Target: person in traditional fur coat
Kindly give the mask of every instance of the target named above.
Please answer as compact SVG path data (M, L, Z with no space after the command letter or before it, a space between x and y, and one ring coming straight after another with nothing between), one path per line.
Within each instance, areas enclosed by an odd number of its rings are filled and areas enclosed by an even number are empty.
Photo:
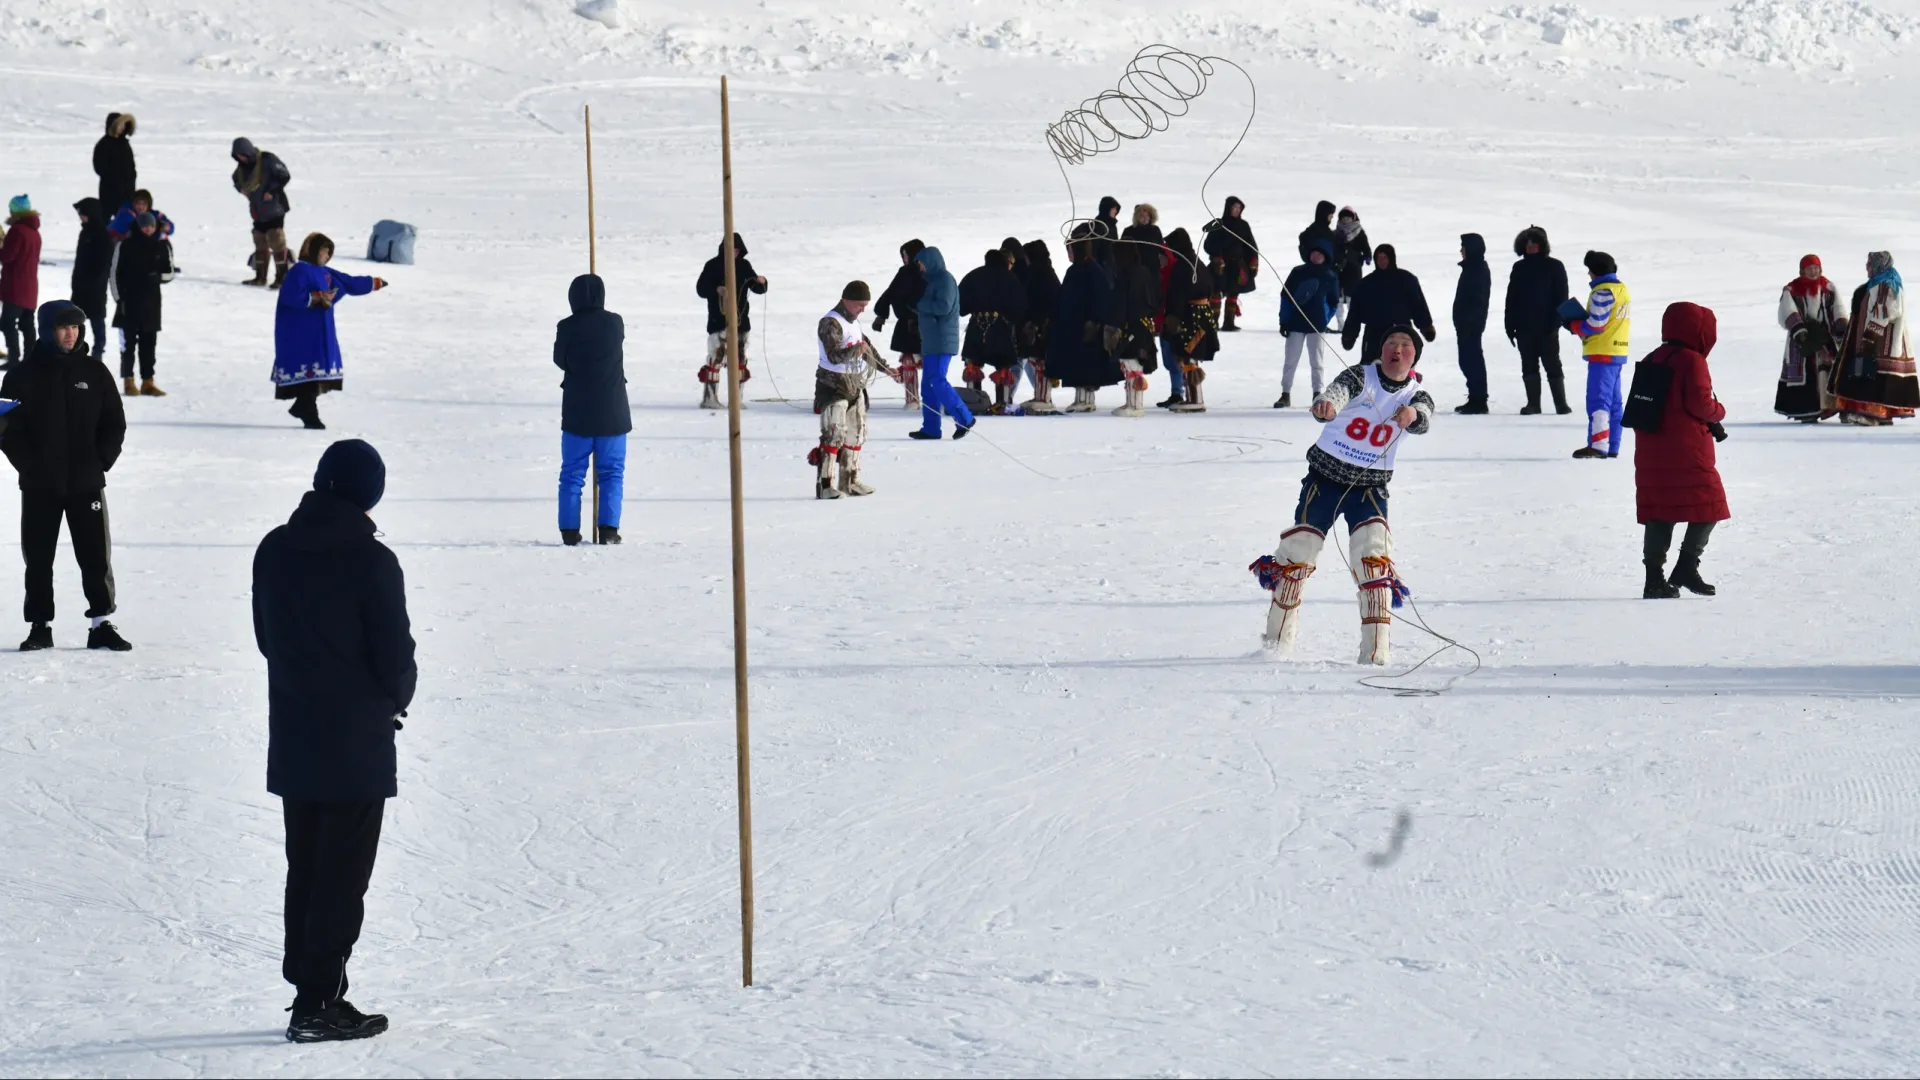
M1239 330L1236 320L1240 313L1239 297L1255 290L1260 261L1260 251L1250 226L1244 218L1245 203L1236 196L1230 196L1224 205L1222 215L1202 227L1206 237L1204 245L1216 287L1224 297L1219 331L1231 332Z
M1885 425L1897 418L1911 418L1920 407L1920 390L1905 317L1903 282L1889 251L1872 252L1867 259L1868 280L1853 292L1845 342L1833 375L1835 406L1842 411L1843 422L1864 425Z
M1161 333L1171 344L1172 363L1183 370L1178 397L1159 404L1177 413L1205 413L1203 364L1216 356L1220 345L1218 335L1220 304L1210 265L1198 259L1188 231L1179 227L1166 237L1168 249L1175 255L1165 294L1165 314Z
M1830 381L1837 351L1846 336L1847 319L1834 285L1825 277L1819 256L1808 253L1800 262L1798 275L1782 291L1778 307L1778 322L1788 333L1774 408L1777 413L1803 423L1815 423L1836 413Z
M925 281L914 259L926 245L916 237L900 247L901 266L895 273L892 280L874 303L873 333L882 333L888 320L898 316L888 347L898 355L898 369L905 391L907 411L920 410L919 378L921 351L918 316L914 308L925 289Z
M817 468L816 499L869 496L876 490L860 480L860 458L867 427L868 398L867 385L876 372L900 380L901 374L888 366L857 325L871 298L870 287L859 279L844 285L840 302L817 322L818 361L813 409L821 416L820 443L808 457Z
M1026 264L1026 308L1018 333L1018 352L1022 359L1022 368L1034 391L1034 397L1020 407L1023 413L1036 415L1052 414L1058 411L1051 401L1051 388L1046 366L1051 320L1061 283L1051 261L1050 250L1044 240L1036 239L1025 244L1022 249Z
M1095 228L1083 225L1075 230L1067 246L1071 264L1058 292L1049 335L1047 361L1048 375L1075 389L1075 399L1064 412L1095 412L1097 388L1121 382L1120 370L1106 343L1110 332L1116 338L1113 280L1108 269L1097 260Z
M1139 244L1120 244L1116 253L1115 297L1120 307L1119 332L1114 351L1122 372L1126 403L1114 411L1114 416L1143 417L1147 376L1158 370L1158 329L1164 301L1160 284L1158 248Z
M989 369L995 386L993 415L1005 415L1013 409L1013 385L1018 379L1017 326L1025 312L1026 290L1012 269L1012 260L1006 252L997 248L986 251L982 264L966 274L959 283L960 314L969 318L962 345L963 382L975 391L981 391Z

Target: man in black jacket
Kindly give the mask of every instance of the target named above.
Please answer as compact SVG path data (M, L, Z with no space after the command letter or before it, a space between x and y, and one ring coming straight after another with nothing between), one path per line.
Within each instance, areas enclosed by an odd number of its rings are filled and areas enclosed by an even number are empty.
M1485 258L1486 242L1479 233L1461 235L1461 273L1453 301L1452 320L1458 342L1459 365L1467 386L1467 401L1454 409L1456 413L1474 415L1488 413L1488 391L1482 338L1488 318L1490 302L1490 271Z
M1298 235L1298 246L1301 262L1308 262L1316 242L1323 240L1338 250L1339 234L1334 225L1336 210L1335 203L1323 200L1317 203L1314 220Z
M395 733L414 695L417 676L401 569L393 553L379 541L369 513L384 493L385 468L376 450L361 440L335 442L322 456L312 486L287 524L270 531L258 548L253 565L252 606L257 645L267 661L269 688L268 791L283 798L287 861L283 977L297 989L286 1038L294 1042L368 1038L388 1029L385 1016L362 1014L348 1002L346 966L360 931L386 800L397 795Z
M1532 225L1516 237L1514 248L1518 261L1513 265L1505 301L1505 329L1508 340L1521 352L1527 403L1520 413L1528 416L1541 413L1541 370L1544 366L1557 413L1564 415L1572 412L1565 396L1564 380L1559 354L1559 338L1562 328L1557 309L1570 296L1565 266L1550 255L1551 247L1544 229Z
M96 143L93 154L93 168L99 178L98 198L109 215L129 201L137 187L137 170L130 140L136 130L136 120L132 114L115 112L107 115L104 134Z
M104 355L108 285L111 274L114 243L106 227L112 214L94 197L85 197L73 204L81 224L71 276L71 301L85 312L94 334L92 355L97 359Z
M70 302L56 299L39 307L39 340L26 362L11 369L0 386L0 397L21 402L8 416L0 447L20 475L22 547L26 565L24 615L31 628L21 652L52 648L51 622L54 616L53 566L61 520L65 517L89 606L88 648L125 651L131 648L107 619L116 609L104 482L122 449L126 426L121 400L105 366L90 354L84 339L85 312Z
M725 242L723 241L716 256L705 263L696 284L696 293L707 301L707 358L699 373L699 380L703 385L702 408L719 409L726 407L719 397L719 388L726 378L726 349L727 317L720 300L725 290ZM740 380L743 384L751 377L748 370L751 294L765 294L768 287L767 278L757 275L747 258L747 246L739 234L735 232L732 245L739 295L737 299L740 357Z
M1430 344L1437 335L1423 290L1416 276L1398 265L1396 249L1390 244L1381 244L1374 251L1374 271L1363 279L1356 291L1347 317L1342 324L1342 348L1351 351L1358 340L1362 345L1359 364L1377 363L1387 334L1395 326L1412 325Z
M559 480L559 527L564 545L575 546L581 541L581 500L589 464L594 468L597 487L594 543L619 544L627 440L632 424L623 360L624 324L620 315L605 310L605 283L595 274L576 276L568 291L572 315L558 323L553 360L563 372L562 431L562 459Z

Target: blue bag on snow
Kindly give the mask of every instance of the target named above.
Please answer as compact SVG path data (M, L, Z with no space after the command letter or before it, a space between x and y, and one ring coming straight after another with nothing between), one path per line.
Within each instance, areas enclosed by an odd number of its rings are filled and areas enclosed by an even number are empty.
M367 257L370 261L412 266L416 229L412 225L390 220L381 220L374 226L369 244Z

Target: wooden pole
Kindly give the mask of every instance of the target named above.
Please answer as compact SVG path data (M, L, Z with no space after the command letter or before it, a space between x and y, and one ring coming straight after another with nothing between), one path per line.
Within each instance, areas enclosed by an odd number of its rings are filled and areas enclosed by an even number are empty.
M729 100L727 78L721 77L721 105L724 236L721 246L725 271L727 331L729 437L734 625L737 785L741 886L742 973L743 986L753 986L754 902L752 863L751 798L749 759L749 709L746 643L746 589L743 510L739 306L736 298L743 283L737 281L732 246L735 233L732 189Z
M591 133L591 107L587 105L584 112L589 230L590 274L597 274L597 241L595 221L595 204ZM597 455L590 455L588 463L591 488L589 492L591 531L591 543L600 544L598 501Z

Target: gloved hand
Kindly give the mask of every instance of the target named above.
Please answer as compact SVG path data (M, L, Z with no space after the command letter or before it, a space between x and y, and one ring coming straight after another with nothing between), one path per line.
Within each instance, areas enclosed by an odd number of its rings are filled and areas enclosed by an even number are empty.
M1342 330L1341 338L1342 348L1345 351L1352 351L1358 339L1358 325L1353 325Z
M877 316L873 323L873 330L876 334L882 332L887 321L885 316Z
M1435 341L1437 334L1436 330L1430 326L1419 328L1422 335L1427 343L1431 343Z
M1706 425L1709 432L1717 443L1726 441L1729 436L1723 424L1719 422L1711 422Z
M375 277L373 280L373 290L378 291L387 287L388 283L383 278Z

